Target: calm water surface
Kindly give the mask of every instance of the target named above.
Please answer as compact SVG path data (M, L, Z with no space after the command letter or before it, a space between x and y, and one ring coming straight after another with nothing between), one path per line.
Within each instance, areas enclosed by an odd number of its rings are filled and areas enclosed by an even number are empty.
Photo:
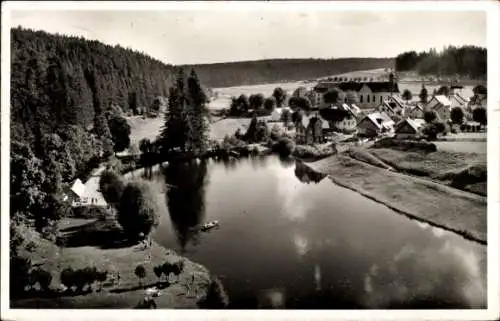
M171 164L154 172L150 178L157 189L162 212L159 226L154 237L160 244L173 249L202 264L220 277L231 298L231 308L328 308L332 309L355 308L483 308L486 304L486 247L465 240L455 235L408 219L352 191L339 187L323 176L312 173L302 165L272 157L257 157L227 163L211 161L198 163ZM221 227L208 233L192 234L192 227L211 220L218 220Z

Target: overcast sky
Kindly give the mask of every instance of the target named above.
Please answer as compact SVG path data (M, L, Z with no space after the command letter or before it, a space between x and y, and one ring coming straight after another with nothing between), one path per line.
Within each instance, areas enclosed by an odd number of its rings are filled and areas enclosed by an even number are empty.
M81 36L90 39L95 39L111 45L117 44L144 52L166 63L177 64L205 63L276 58L292 58L371 57L392 57L406 50L423 50L432 47L440 49L444 46L468 44L486 46L486 16L484 12L408 12L369 12L355 12L309 11L305 12L261 11L142 11L138 12L122 11L11 11L11 25Z

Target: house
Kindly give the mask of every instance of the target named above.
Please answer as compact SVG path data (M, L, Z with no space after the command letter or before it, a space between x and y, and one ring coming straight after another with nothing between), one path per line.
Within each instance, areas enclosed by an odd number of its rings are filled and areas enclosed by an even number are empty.
M302 86L300 86L293 92L292 97L296 97L298 98L303 97L307 97L308 91L308 89L306 87Z
M330 106L324 100L324 94L335 88L339 89L346 94L343 102L347 102L347 97L350 93L354 93L358 97L359 103L359 107L364 108L374 108L385 100L388 100L392 97L399 95L399 89L396 82L384 81L372 81L368 82L352 81L343 82L327 81L321 81L314 88L315 95L311 102L320 108L324 108Z
M379 104L386 100L392 100L391 96L392 97L399 95L399 89L397 83L393 83L386 81L383 82L370 82L362 83L361 82L362 86L357 92L359 100L359 106L363 108L375 108ZM342 89L342 85L340 88Z
M451 109L455 108L456 107L464 108L465 107L468 105L468 101L459 94L457 93L450 95L449 99L451 103Z
M302 120L295 124L296 132L296 144L306 144L321 143L326 140L326 136L331 130L329 123L321 117L316 113L309 115L303 115Z
M424 108L422 104L418 103L410 108L409 108L407 113L404 115L406 116L413 119L423 119L424 117Z
M418 119L406 118L400 122L396 125L394 130L396 138L403 139L414 139L419 137L424 126L426 122L422 119Z
M85 194L86 190L85 186L80 179L77 179L66 189L65 194L63 197L63 200L68 202L73 205L78 205L82 203L86 203L89 201L88 200Z
M271 114L271 118L270 116L271 121L276 122L280 122L282 121L283 113L286 109L291 115L292 111L290 108L286 107L281 107L283 108L275 108L273 112Z
M442 95L436 95L432 97L432 99L427 103L426 108L427 110L431 110L435 111L440 119L444 121L450 119L451 103L451 102L446 96Z
M357 125L357 121L356 117L351 114L349 114L349 116L341 120L335 121L333 124L334 129L346 133L352 133L356 131Z
M394 129L394 121L385 113L375 112L367 115L359 121L357 125L358 129L358 132L361 136L374 137L382 133L392 133Z

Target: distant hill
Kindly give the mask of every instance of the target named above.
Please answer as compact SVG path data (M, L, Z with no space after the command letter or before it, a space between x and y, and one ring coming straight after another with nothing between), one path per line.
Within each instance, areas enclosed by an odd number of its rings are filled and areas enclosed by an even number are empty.
M478 80L486 80L487 64L487 49L482 47L468 45L459 47L453 46L448 46L439 52L434 49L427 51L420 52L410 51L399 54L395 59L395 64L397 72L413 71L421 75L452 76L463 76Z
M278 59L250 61L208 64L184 65L185 68L194 68L197 72L201 80L206 86L214 88L269 83L314 79L358 70L362 70L386 68L394 68L394 58L339 58L337 59Z

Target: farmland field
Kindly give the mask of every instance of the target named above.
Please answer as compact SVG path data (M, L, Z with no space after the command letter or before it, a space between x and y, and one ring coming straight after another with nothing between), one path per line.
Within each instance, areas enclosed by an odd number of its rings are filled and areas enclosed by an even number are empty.
M458 141L439 141L434 143L440 151L452 152L463 153L470 153L487 154L487 142L470 142L466 141L462 142Z

